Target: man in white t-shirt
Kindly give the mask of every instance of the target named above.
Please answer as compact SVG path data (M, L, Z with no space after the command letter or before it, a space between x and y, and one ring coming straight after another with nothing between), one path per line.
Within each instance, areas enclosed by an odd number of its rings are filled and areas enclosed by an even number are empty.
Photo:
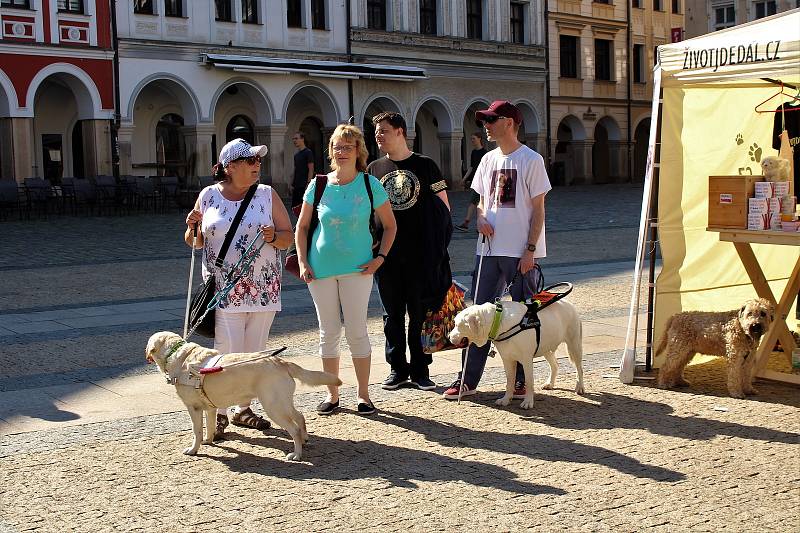
M472 292L475 304L489 302L502 295L506 286L511 283L511 296L517 302L533 296L537 286L535 260L546 256L545 235L545 195L551 188L542 157L530 148L520 143L517 137L523 119L520 110L508 101L494 101L487 110L476 112L476 123L485 128L488 140L496 142L497 148L484 155L474 175L472 187L480 196L477 212L477 227L480 234L472 286ZM483 372L490 347L489 343L482 347L471 346L462 352L462 365L469 349L465 371L443 394L445 399L456 399L461 388L463 396L474 394ZM524 373L522 366L517 364L514 398L525 397ZM479 293L475 294L478 266L482 249L485 250L480 274ZM485 238L485 249L482 243Z

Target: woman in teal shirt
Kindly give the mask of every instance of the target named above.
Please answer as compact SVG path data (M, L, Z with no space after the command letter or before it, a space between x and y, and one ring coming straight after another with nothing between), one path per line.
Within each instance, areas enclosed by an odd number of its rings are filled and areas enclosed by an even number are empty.
M367 330L367 310L375 271L382 265L395 237L396 224L386 191L374 176L364 176L368 154L362 132L354 125L338 125L330 140L328 150L332 171L329 175L317 209L319 222L309 242L308 233L311 221L317 181L312 181L305 193L295 235L301 277L308 285L317 311L320 334L319 352L323 362L323 370L338 376L339 366L338 348L342 329L342 319L358 383L357 392L357 413L368 415L376 412L368 391L371 357L371 350ZM333 414L339 407L339 389L330 385L328 397L316 408L321 415ZM382 238L375 258L372 250L372 236L369 229L370 215L372 208L383 230ZM367 189L367 181L372 193L372 207Z

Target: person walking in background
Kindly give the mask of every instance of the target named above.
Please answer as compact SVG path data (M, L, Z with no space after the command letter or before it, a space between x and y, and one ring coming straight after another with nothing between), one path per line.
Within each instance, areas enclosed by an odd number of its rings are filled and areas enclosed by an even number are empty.
M294 168L292 186L291 208L297 212L303 200L303 196L308 185L315 175L314 160L314 153L305 145L305 135L301 132L297 130L292 137L292 141L297 151L294 155Z
M371 358L371 349L367 329L367 310L375 272L384 265L395 238L396 228L394 216L385 191L375 177L365 175L368 154L362 132L354 125L339 125L331 137L328 149L332 171L325 179L325 187L317 208L319 222L309 240L308 232L311 224L317 180L312 181L305 193L295 235L301 279L307 283L317 311L320 338L319 351L323 364L323 370L338 376L339 368L339 345L343 318L345 332L357 380L357 412L368 416L376 411L368 392ZM339 409L339 387L329 386L328 397L316 407L319 414L328 415ZM373 238L369 229L372 209L383 227L380 244L373 258Z
M462 223L454 226L454 229L464 232L468 231L470 222L475 214L478 203L480 199L480 195L471 188L472 181L476 170L482 158L488 152L483 144L483 139L481 133L477 132L470 135L470 141L473 148L470 155L470 165L465 174L463 183L465 188L470 194L470 199L465 217Z
M433 159L409 150L406 139L407 129L406 122L399 113L385 112L372 117L375 128L375 139L379 149L387 155L369 164L368 171L379 179L387 193L397 221L397 239L377 277L379 290L384 310L385 356L391 370L381 387L392 391L410 381L411 385L423 390L432 390L437 385L430 379L428 367L432 361L431 355L422 352L421 331L426 309L439 307L452 281L447 248L452 232L452 223L446 190L447 184ZM406 339L405 318L407 312L409 319ZM406 360L406 345L411 354Z
M247 246L256 238L265 242L252 264L232 289L220 302L215 314L215 329L214 348L221 353L264 351L275 315L281 308L281 268L279 251L287 248L292 241L293 235L288 213L276 191L269 186L258 184L261 159L267 152L267 146L252 146L242 139L235 139L223 146L212 172L217 183L202 189L194 207L186 217L187 229L184 236L186 243L191 246L194 238L194 227L199 226L196 244L202 251L202 273L204 281L214 274L219 292L227 274L240 259ZM269 422L255 414L248 403L235 407L231 421L234 425L261 430L270 428ZM220 269L215 264L233 219L248 191L255 184L256 189L235 232ZM229 422L226 408L220 408L217 415L216 434L221 436Z
M533 296L538 282L534 266L537 258L545 257L545 195L551 188L542 156L518 141L518 132L523 119L520 110L508 101L495 101L485 110L476 112L476 122L486 130L487 139L497 143L497 147L483 157L475 172L472 187L481 197L477 209L477 227L480 234L472 286L472 295L476 305L492 301L501 296L510 283L511 297L517 302ZM471 345L462 352L462 369L466 358L467 364L463 374L459 373L458 378L443 394L444 399L458 399L460 389L462 396L474 394L483 372L490 347L488 343L481 347ZM514 398L524 398L526 392L523 367L517 363ZM477 273L483 251L482 238L487 242L478 281ZM480 292L475 294L476 283Z

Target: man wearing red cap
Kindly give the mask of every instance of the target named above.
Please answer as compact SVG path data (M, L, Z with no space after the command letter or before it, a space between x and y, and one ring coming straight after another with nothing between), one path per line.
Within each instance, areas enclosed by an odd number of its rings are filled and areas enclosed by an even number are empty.
M508 101L495 101L485 110L476 112L475 119L479 126L485 128L488 140L496 142L498 147L484 155L474 175L472 187L480 196L477 212L477 227L480 234L472 286L472 292L475 304L490 302L501 295L511 282L511 296L516 302L531 297L537 284L534 267L537 258L545 257L545 195L551 188L542 156L518 141L518 132L523 119L520 110ZM462 352L462 365L468 349L467 366L443 396L447 399L458 399L460 388L463 396L474 394L484 369L489 349L489 343L482 347L471 346ZM518 363L514 398L525 397L524 372ZM476 278L481 254L483 258L479 283ZM477 283L479 292L474 294Z

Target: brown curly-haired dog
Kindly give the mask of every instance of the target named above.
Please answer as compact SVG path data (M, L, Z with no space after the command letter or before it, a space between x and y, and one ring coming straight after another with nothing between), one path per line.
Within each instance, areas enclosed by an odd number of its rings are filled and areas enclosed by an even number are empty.
M774 318L774 305L764 298L748 300L741 309L723 312L703 312L695 311L678 313L672 316L667 323L664 335L656 351L657 356L666 349L666 358L659 371L657 385L661 388L671 388L675 386L688 386L689 384L683 377L683 370L695 353L726 357L728 364L727 386L730 396L737 398L744 398L746 394L758 394L752 385L756 351L761 337L766 331Z

